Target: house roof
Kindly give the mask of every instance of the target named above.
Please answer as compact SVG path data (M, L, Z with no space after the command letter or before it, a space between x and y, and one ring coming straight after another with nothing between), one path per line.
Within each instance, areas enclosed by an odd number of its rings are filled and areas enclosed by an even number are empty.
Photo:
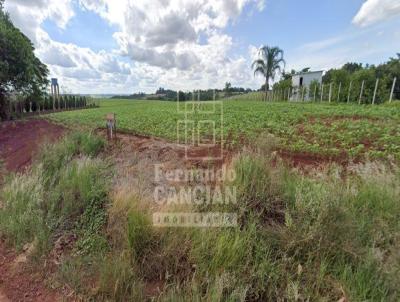
M316 73L323 73L323 70L318 70L320 71L313 71L303 72L299 72L295 74L294 75L294 76L298 75L302 75Z

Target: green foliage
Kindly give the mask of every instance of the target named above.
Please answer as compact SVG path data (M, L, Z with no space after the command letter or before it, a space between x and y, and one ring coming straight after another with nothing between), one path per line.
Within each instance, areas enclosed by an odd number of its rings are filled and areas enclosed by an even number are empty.
M372 65L372 66L353 63L347 63L342 68L329 70L323 77L323 83L328 84L333 83L334 87L332 94L332 100L335 101L346 102L348 98L350 102L358 103L360 100L360 93L361 96L361 103L371 104L377 79L379 79L378 88L375 103L382 103L388 101L394 78L400 79L400 57L398 53L396 58L390 58L388 61L377 66ZM400 98L400 84L397 82L394 92L394 99ZM361 95L361 86L364 80L364 87ZM341 93L338 95L339 89L339 84L341 87Z
M139 278L137 278L137 272L132 268L131 261L126 254L122 254L115 257L108 257L103 260L104 263L100 266L99 291L96 295L96 300L104 300L109 301L110 298L113 301L144 301L144 288L143 284Z
M151 225L149 219L147 215L138 211L131 211L128 216L127 227L127 234L129 246L135 258L143 257L146 253L150 251L149 247L151 243L153 235L150 227Z
M254 74L260 74L266 78L265 87L266 93L269 89L269 81L274 79L277 73L282 71L281 66L285 64L285 60L283 58L283 50L278 47L262 46L259 51L260 58L256 60L252 63L252 67L254 70Z
M104 250L106 243L105 239L99 240L102 228L106 220L104 205L108 199L108 172L107 167L103 161L88 157L101 150L97 147L86 148L82 146L88 145L93 146L99 140L91 135L76 134L67 138L58 144L46 147L30 172L12 176L4 186L1 192L2 200L6 201L5 206L0 209L0 233L6 236L9 241L20 249L24 244L35 241L39 253L44 253L51 244L52 236L57 236L61 233L70 230L81 234L78 246L82 252L90 252Z
M30 40L18 29L13 25L8 15L3 11L3 7L0 7L0 118L4 119L10 116L9 100L7 100L7 94L14 91L26 95L42 95L48 83L47 77L48 73L48 69L34 54L34 48Z
M400 158L400 134L398 125L400 118L400 112L395 105L375 106L361 106L357 104L297 103L292 102L268 103L240 99L232 101L223 101L223 117L224 123L222 129L219 122L221 116L218 112L214 114L207 114L206 118L216 121L216 133L222 133L227 143L238 147L243 139L252 142L262 133L268 132L281 139L278 148L292 152L296 152L333 157L341 156L346 159L355 158L381 158L386 159L390 157ZM91 127L104 127L104 116L109 112L115 112L117 116L117 129L148 135L166 138L173 141L177 141L176 121L183 117L177 112L176 103L157 101L134 101L101 100L99 108L88 110L81 110L50 114L48 118L63 123L75 126L80 124ZM205 134L212 135L211 130L207 128ZM209 107L213 102L203 102Z
M292 174L286 176L265 159L265 154L248 153L241 156L235 167L238 175L237 185L249 186L254 200L258 200L259 207L248 207L248 193L239 196L238 203L253 214L242 220L240 227L232 229L220 229L195 232L192 240L191 259L196 265L195 280L204 286L214 278L224 275L226 279L224 293L229 297L236 289L243 288L245 300L294 300L299 297L305 300L338 300L343 296L352 301L391 301L400 294L397 287L399 266L390 270L386 267L398 261L399 233L398 188L399 175L382 170L382 166L363 166L355 176L350 174L344 179L337 178L334 171L324 174L324 179L314 179ZM263 173L282 176L275 179L278 187L257 185L262 182L251 176L247 180L240 176L247 167L261 167L249 170L258 170L257 175L261 177ZM275 208L284 209L284 221L277 215L260 215L260 211L269 212L271 196L276 196ZM186 291L174 292L177 297L187 295ZM378 175L370 174L375 170L382 171ZM387 251L388 258L378 256ZM192 292L192 284L188 284L187 291Z

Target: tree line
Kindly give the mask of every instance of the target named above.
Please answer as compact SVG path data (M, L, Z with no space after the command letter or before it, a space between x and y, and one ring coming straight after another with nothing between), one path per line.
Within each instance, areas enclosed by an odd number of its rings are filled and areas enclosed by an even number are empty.
M34 53L34 47L31 41L17 28L13 24L9 16L4 10L4 0L0 0L0 120L5 120L29 112L34 112L46 110L76 108L85 107L91 104L86 97L76 96L61 96L55 100L48 96L47 90L49 83L48 77L49 73L48 67L39 60Z
M115 99L124 99L147 100L158 100L173 101L177 101L179 96L179 101L189 101L196 100L204 101L216 99L227 97L235 95L248 93L254 91L249 88L237 87L233 87L230 82L226 82L224 89L208 89L202 90L200 89L192 91L178 91L169 89L165 89L161 87L156 90L154 94L147 94L142 92L136 93L129 95L116 95L110 98Z

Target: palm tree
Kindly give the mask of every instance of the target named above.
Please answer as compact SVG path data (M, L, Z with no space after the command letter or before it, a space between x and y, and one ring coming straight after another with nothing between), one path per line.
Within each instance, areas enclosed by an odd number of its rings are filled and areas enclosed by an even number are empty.
M252 67L254 70L254 76L258 73L263 75L265 78L265 97L267 97L267 92L269 89L269 83L270 79L274 80L277 71L282 72L281 65L285 65L285 61L283 58L283 51L278 47L274 47L264 46L259 49L259 58L253 62Z

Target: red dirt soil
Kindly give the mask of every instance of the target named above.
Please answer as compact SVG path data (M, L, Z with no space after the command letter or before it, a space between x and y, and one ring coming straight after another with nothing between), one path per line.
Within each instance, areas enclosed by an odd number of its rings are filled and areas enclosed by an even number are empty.
M35 301L51 302L56 301L62 301L61 295L54 290L52 290L45 286L45 276L32 272L29 268L24 265L26 263L18 263L18 255L12 250L7 248L4 242L0 238L0 302L22 301L26 302Z
M0 127L0 158L4 163L4 167L9 171L19 172L24 170L32 162L32 158L41 144L47 141L53 142L62 136L65 131L64 127L51 123L45 120L35 119L28 119L24 121L11 121L1 122Z
M38 150L41 144L47 141L54 142L62 136L66 129L61 126L53 124L45 120L33 119L28 119L21 121L8 121L0 123L0 159L5 169L12 172L21 172L31 164L33 157ZM62 301L61 295L55 291L48 288L45 284L45 276L31 270L22 263L16 263L18 256L14 250L7 248L4 242L0 238L0 302L19 301ZM1 178L1 169L0 171L0 180Z

